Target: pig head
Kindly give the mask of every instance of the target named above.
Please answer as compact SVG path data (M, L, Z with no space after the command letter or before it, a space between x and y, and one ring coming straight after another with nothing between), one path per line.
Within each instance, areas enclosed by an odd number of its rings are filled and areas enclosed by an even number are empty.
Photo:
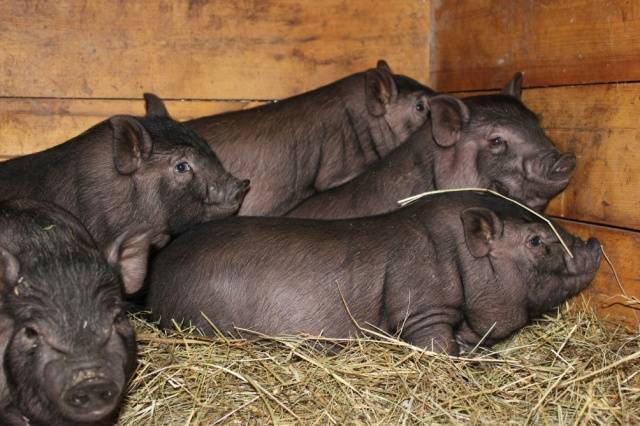
M28 200L0 201L0 330L0 419L4 425L66 425L111 424L115 422L119 405L135 363L135 344L134 333L123 307L122 292L133 293L140 288L145 278L147 259L152 233L147 228L132 228L125 231L110 244L105 252L100 252L83 226L68 213L50 204Z
M489 188L516 199L538 211L543 211L549 200L567 187L577 161L573 153L560 153L546 135L540 126L538 118L521 101L522 73L516 73L512 80L507 84L500 95L489 96L485 95L467 98L463 101L447 96L433 98L430 102L433 138L437 147L434 160L436 189L443 189L465 187L478 187Z
M600 243L594 238L584 242L555 225L573 256L566 251L555 234L548 225L528 214L521 213L517 216L509 216L487 208L470 207L460 214L464 232L466 252L461 263L465 298L464 321L456 333L456 339L465 349L482 342L486 347L506 337L533 319L559 305L585 288L593 279L601 261L602 254Z

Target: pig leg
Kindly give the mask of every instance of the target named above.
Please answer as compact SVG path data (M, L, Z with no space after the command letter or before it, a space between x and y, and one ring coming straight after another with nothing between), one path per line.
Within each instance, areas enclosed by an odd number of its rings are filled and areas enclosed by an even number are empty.
M458 344L455 340L452 325L445 323L438 323L421 328L413 332L406 336L406 340L414 346L422 347L433 352L440 352L455 356L459 354L459 349Z
M459 346L461 353L469 353L480 341L482 347L490 347L496 343L501 339L494 339L477 334L469 325L466 319L455 333L455 339Z

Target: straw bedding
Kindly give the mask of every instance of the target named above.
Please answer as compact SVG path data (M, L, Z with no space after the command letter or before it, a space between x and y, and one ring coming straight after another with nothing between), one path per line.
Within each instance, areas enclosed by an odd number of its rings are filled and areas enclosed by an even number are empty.
M392 337L367 337L337 342L345 348L336 354L317 350L316 339L301 337L273 338L262 336L253 341L201 337L187 329L166 333L138 318L133 319L138 331L139 362L120 421L121 425L280 424L398 424L434 423L509 424L640 424L640 331L633 333L596 318L585 303L576 303L527 327L507 341L488 350L480 349L459 359L422 351Z

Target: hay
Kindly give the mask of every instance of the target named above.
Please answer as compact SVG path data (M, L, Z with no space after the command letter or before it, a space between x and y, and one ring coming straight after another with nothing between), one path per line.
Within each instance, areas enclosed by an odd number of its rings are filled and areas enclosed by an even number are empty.
M183 332L163 333L141 319L134 319L138 333L140 359L120 421L121 425L269 424L414 424L418 423L541 424L640 424L640 333L633 334L597 319L585 305L576 303L527 327L507 341L489 350L480 349L467 358L453 358L422 351L395 339L373 340L368 338L338 341L345 349L334 355L313 350L315 338L262 338L251 342L220 337L211 339Z

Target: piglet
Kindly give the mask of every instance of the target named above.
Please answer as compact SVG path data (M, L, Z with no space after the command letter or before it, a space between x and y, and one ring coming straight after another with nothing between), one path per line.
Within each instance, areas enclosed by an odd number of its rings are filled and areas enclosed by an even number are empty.
M600 243L594 239L585 242L560 230L572 254L572 258L545 222L515 204L494 196L481 193L447 193L424 198L395 212L367 218L329 221L285 218L232 218L202 225L181 236L162 251L152 264L149 305L162 326L170 328L172 319L193 324L206 333L214 333L205 316L225 333L234 333L238 327L273 335L303 333L339 338L355 336L361 327L376 327L418 346L451 354L459 354L459 340L467 345L478 343L485 334L487 345L499 341L525 325L529 320L556 306L586 287L593 278L601 259Z
M250 109L199 118L184 123L206 139L232 174L251 178L252 188L239 211L240 215L278 216L284 214L309 197L349 181L363 172L372 164L390 154L427 120L429 112L427 99L435 92L410 78L393 73L387 63L381 59L375 68L356 73L322 87L287 99Z
M51 204L25 199L0 201L0 357L2 364L0 371L0 423L14 425L81 425L114 423L128 378L135 364L135 345L134 332L123 310L123 293L132 293L140 289L146 274L147 254L155 233L144 227L124 229L102 252L82 224L69 213Z
M0 163L0 200L19 197L24 197L52 202L70 211L86 226L100 247L104 248L133 223L145 223L170 235L177 234L191 225L236 213L249 187L249 180L242 181L227 172L207 143L192 131L171 118L161 100L152 94L145 94L147 116L141 117L118 115L98 124L75 138L48 150Z

